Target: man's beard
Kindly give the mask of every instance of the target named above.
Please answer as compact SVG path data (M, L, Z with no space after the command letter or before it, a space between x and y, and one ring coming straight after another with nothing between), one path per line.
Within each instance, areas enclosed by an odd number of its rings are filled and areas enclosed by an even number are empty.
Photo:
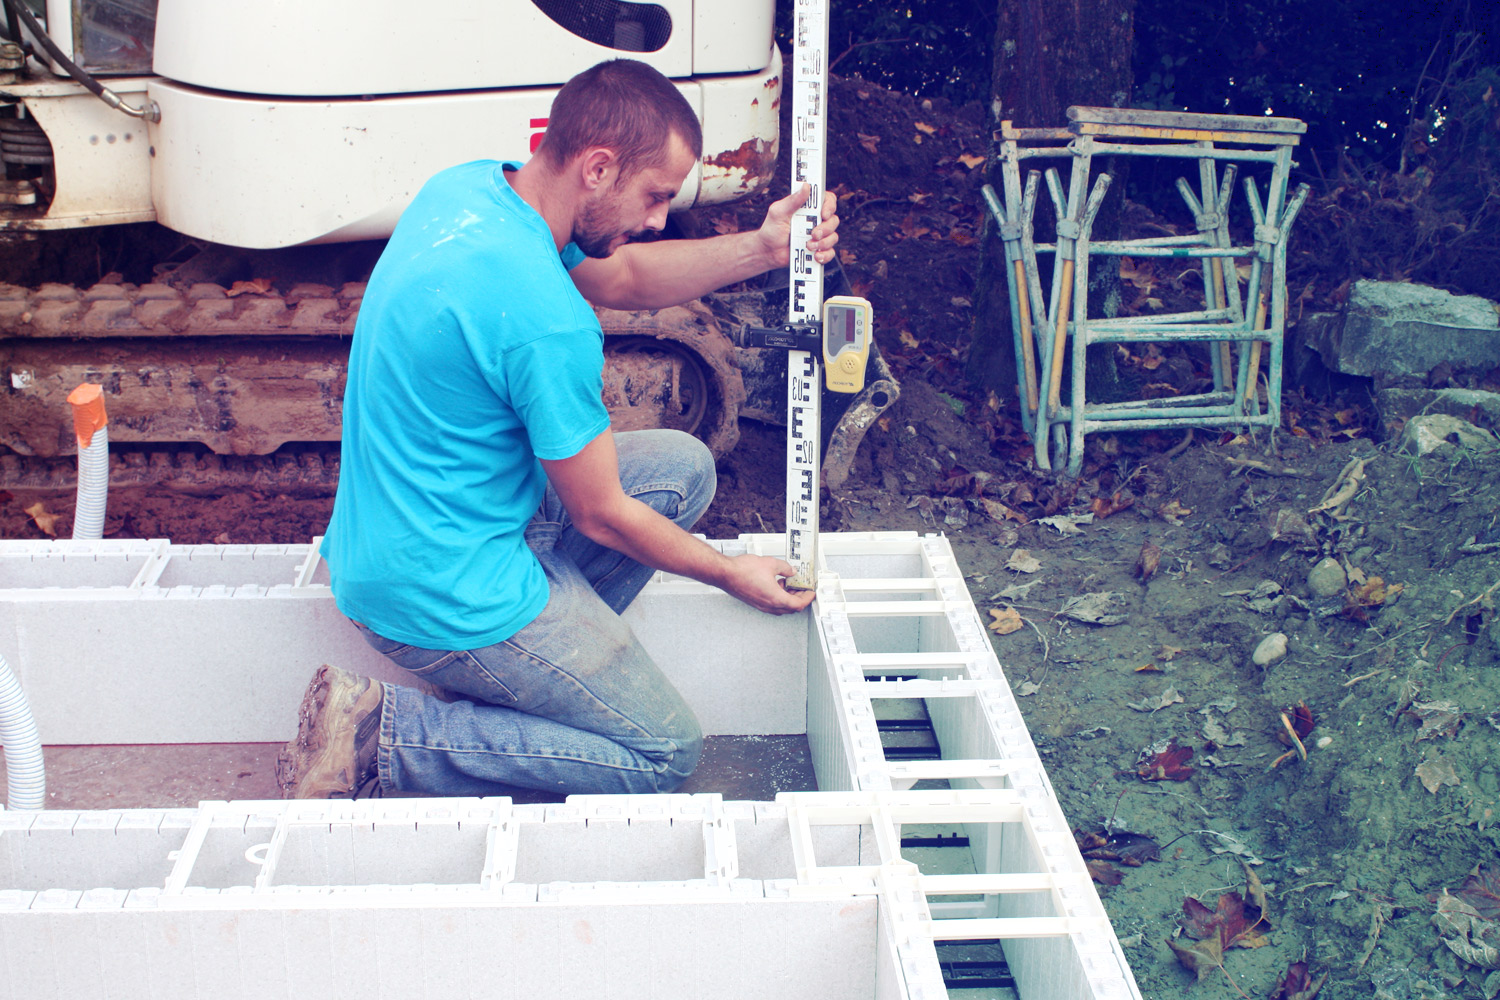
M587 257L597 259L608 258L613 252L615 239L623 234L617 228L611 212L603 205L603 198L586 202L575 222L571 234L571 240Z

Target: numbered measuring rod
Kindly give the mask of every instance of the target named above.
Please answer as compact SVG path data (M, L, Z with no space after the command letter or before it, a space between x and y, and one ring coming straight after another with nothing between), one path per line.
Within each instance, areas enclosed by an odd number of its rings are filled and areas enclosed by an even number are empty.
M797 0L794 13L792 72L792 188L809 185L808 199L794 214L791 226L788 321L782 328L746 327L732 337L740 347L788 349L787 482L786 506L787 560L796 568L787 588L806 591L815 588L819 510L821 429L819 362L828 365L827 386L832 392L857 393L863 388L873 329L873 313L867 299L839 295L824 301L824 268L806 246L819 222L825 187L827 0Z

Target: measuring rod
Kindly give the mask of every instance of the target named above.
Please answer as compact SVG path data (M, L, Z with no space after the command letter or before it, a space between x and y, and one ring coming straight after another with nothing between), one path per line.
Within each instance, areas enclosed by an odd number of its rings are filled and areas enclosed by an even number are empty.
M828 0L797 0L794 8L792 82L791 182L794 190L804 183L811 186L806 203L793 215L789 269L788 325L795 328L821 323L823 300L823 267L806 245L819 222L825 186ZM787 468L787 559L797 570L787 584L789 589L814 589L816 576L821 444L819 359L813 350L793 348L788 357Z

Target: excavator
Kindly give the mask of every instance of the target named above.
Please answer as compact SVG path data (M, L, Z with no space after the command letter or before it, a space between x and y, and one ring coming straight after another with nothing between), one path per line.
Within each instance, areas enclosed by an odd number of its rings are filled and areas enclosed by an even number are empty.
M774 41L774 0L434 0L418 5L393 0L2 0L6 41L0 45L0 251L94 227L177 234L185 248L133 283L112 272L91 284L0 282L0 488L61 488L71 481L74 439L63 400L80 381L102 384L110 416L113 480L125 484L224 488L270 476L281 489L327 490L335 480L347 351L368 270L404 208L427 178L447 166L480 158L525 160L539 143L554 93L575 73L607 57L641 58L671 77L701 116L705 152L672 205L675 214L745 198L777 182L783 61ZM735 324L775 323L775 287L737 291L653 313L599 312L606 335L605 398L616 428L675 427L697 434L720 457L735 446L741 417L784 422L784 353L736 348L730 334ZM864 432L900 391L877 351L863 394L833 400L838 411L825 420L825 482L840 485Z

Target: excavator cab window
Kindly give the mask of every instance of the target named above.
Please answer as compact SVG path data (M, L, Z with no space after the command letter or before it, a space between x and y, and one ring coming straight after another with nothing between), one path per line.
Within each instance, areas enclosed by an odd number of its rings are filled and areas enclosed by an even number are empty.
M666 45L672 33L671 15L658 4L631 2L624 0L532 0L533 4L556 23L570 32L596 44L626 52L656 52Z

